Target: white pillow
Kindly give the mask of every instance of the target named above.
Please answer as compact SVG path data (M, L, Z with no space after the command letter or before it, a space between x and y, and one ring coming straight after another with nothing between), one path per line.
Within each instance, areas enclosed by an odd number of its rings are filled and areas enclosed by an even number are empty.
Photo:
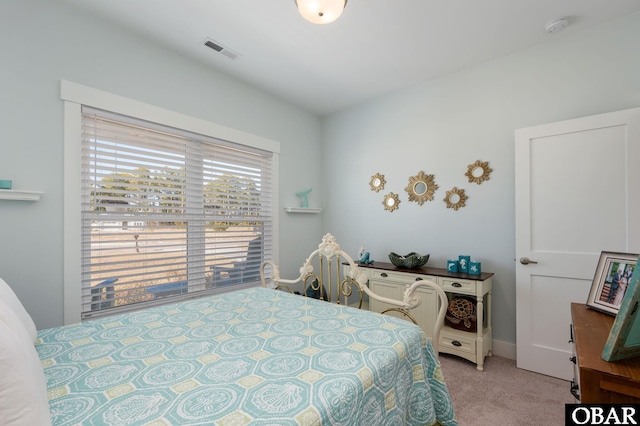
M24 326L32 341L33 344L37 337L37 329L32 319L10 286L0 277L0 300L2 301L11 308Z
M0 301L0 425L6 426L41 425L51 425L51 420L47 393L46 382L42 365L32 341L15 313L4 302Z

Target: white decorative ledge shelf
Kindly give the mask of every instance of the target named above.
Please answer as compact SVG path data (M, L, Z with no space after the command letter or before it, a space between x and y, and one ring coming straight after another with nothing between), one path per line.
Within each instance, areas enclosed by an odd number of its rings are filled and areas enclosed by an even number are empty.
M35 191L11 190L0 190L0 200L7 200L30 201L38 201L43 193Z
M321 213L322 209L320 208L304 208L288 207L284 207L285 211L289 213L312 213L316 214Z

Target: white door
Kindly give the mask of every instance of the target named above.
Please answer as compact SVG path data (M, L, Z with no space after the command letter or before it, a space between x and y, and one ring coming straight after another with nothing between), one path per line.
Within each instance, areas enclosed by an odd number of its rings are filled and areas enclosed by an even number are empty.
M586 303L590 288L601 251L640 253L640 107L622 111L515 130L516 246L516 291L517 367L568 380L572 377L571 348L569 342L570 302Z

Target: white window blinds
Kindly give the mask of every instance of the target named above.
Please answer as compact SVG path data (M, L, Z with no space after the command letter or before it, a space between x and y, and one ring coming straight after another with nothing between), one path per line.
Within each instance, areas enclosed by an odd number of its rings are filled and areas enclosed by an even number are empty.
M259 281L259 267L262 261L272 257L273 166L272 153L83 106L82 119L82 261L82 317L87 318L106 311L112 312L126 309L134 304L149 303L163 298L192 296L193 292L248 285Z

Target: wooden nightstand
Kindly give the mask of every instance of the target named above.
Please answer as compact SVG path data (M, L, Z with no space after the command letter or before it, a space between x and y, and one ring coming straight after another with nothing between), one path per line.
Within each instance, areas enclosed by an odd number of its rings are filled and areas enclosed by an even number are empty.
M615 317L587 308L585 304L571 303L571 310L572 318L571 339L573 346L574 378L571 391L583 404L596 403L640 403L640 357L611 362L604 361L600 356L614 321Z

